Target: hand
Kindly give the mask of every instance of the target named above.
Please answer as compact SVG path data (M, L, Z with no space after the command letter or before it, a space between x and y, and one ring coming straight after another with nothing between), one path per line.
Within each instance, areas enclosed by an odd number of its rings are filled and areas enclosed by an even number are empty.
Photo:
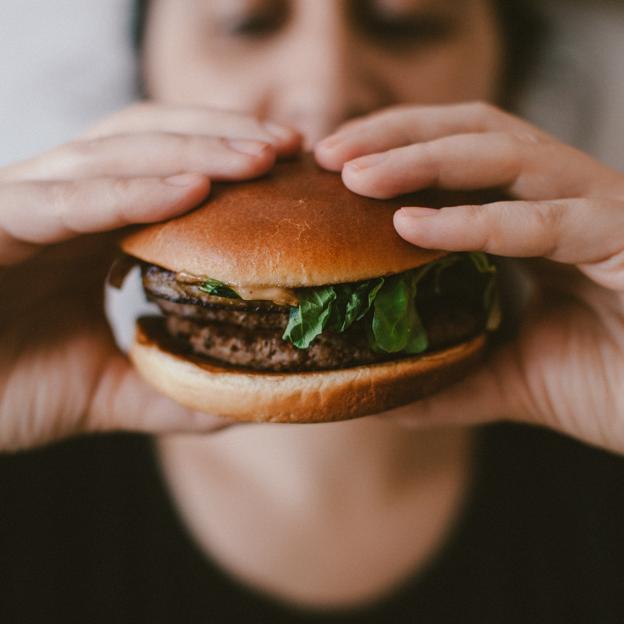
M607 449L624 452L624 176L523 121L483 103L431 107L405 107L392 109L349 123L315 148L319 164L342 173L345 184L354 192L373 197L386 198L432 186L466 190L501 186L514 200L484 205L452 207L436 210L406 206L395 214L395 227L402 237L418 246L456 251L476 250L517 258L534 258L522 262L534 281L535 293L515 339L494 351L478 372L440 394L393 412L396 418L411 425L438 423L476 423L509 419L545 425Z
M141 380L115 345L102 308L105 277L115 252L116 229L134 223L147 223L173 217L198 205L208 195L211 180L243 180L269 171L277 157L299 150L300 136L292 130L233 113L204 109L184 109L141 104L116 115L79 140L26 162L0 169L0 451L27 448L81 432L121 429L155 432L175 431L209 431L223 426L225 421L189 411L154 392Z

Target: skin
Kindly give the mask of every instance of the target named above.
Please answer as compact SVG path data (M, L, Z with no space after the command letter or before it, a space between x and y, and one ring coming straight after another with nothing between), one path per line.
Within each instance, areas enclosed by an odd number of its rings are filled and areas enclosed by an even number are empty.
M389 110L352 123L317 145L316 156L329 169L341 170L344 182L351 190L372 197L391 197L435 184L447 189L501 187L513 200L484 205L444 208L439 211L419 207L404 207L395 214L394 221L398 234L416 245L453 251L484 251L495 255L533 259L521 265L532 278L534 293L516 339L498 350L478 373L440 395L396 412L395 418L409 425L421 426L427 423L479 423L505 418L547 426L611 451L624 451L623 334L624 254L624 176L512 115L485 104L462 104L444 107L412 107Z
M293 125L303 132L308 148L334 130L344 121L389 105L406 102L437 103L496 98L501 69L499 36L488 1L481 0L377 0L358 4L371 6L370 27L350 14L352 3L345 0L287 0L219 0L212 2L190 0L183 11L175 0L156 0L151 11L144 58L146 87L151 96L168 103L217 106L267 117ZM404 23L413 24L406 34L399 26ZM273 10L283 21L268 18ZM426 38L423 31L440 33ZM254 24L267 22L264 30ZM418 76L417 80L405 80L409 76Z
M0 319L3 328L0 355L0 451L33 447L81 432L122 429L156 432L219 429L224 423L212 417L191 413L153 392L137 375L115 345L102 308L104 280L115 252L115 241L127 224L155 222L189 210L209 194L211 180L252 178L267 171L279 156L299 149L300 135L286 129L276 138L260 122L237 114L200 110L171 110L151 105L138 105L99 125L85 137L34 159L0 170L0 283L3 289Z
M0 172L0 280L2 284L0 372L0 449L26 448L87 431L130 429L154 432L209 432L225 424L209 416L194 414L156 395L138 378L114 345L101 308L101 287L119 227L167 218L193 207L209 193L210 179L243 179L265 173L277 157L298 151L302 138L289 125L300 130L322 166L340 172L350 190L373 197L389 197L434 184L450 188L479 188L495 184L505 187L513 201L430 211L408 206L394 216L398 234L417 245L453 250L478 250L532 260L524 265L534 280L535 294L518 337L498 350L476 374L441 395L376 418L314 427L239 426L212 437L180 435L162 438L158 446L166 481L196 542L237 576L282 598L310 605L351 605L376 598L427 561L444 542L470 483L471 435L466 428L431 428L432 424L468 424L506 418L549 426L608 449L624 452L622 268L624 177L524 122L489 105L459 102L496 99L501 72L501 44L489 4L483 0L387 0L375 4L378 25L426 18L444 26L438 38L399 37L394 29L384 43L352 17L343 0L292 0L288 17L260 37L240 27L272 7L272 2L157 0L150 20L144 60L147 90L161 104L139 105L108 120L76 142ZM169 175L194 174L171 182Z

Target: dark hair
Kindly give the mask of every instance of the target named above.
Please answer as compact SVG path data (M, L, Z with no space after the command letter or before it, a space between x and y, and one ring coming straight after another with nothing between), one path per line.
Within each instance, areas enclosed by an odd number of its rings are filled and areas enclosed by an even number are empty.
M495 8L504 38L506 71L501 89L503 96L503 104L508 106L514 102L519 91L523 88L530 73L537 62L546 34L546 21L533 0L494 0Z
M137 51L141 49L143 42L147 18L148 4L148 0L135 0L135 8L132 20L132 34L133 42Z
M504 96L504 105L508 105L513 102L518 91L524 85L525 81L539 54L545 33L545 22L538 10L536 0L492 0L502 29L505 44L506 64L506 72L502 92ZM149 0L135 0L135 13L133 19L133 38L137 51L141 51L145 30Z

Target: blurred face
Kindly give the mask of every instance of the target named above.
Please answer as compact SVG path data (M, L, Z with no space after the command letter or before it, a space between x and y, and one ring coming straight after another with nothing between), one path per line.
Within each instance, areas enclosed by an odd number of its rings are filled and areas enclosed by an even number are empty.
M412 103L425 104L496 98L501 68L501 42L491 0L153 0L148 23L145 50L145 76L148 93L154 98L176 104L207 105L253 113L295 125L304 132L311 143L325 136L344 120L391 104Z

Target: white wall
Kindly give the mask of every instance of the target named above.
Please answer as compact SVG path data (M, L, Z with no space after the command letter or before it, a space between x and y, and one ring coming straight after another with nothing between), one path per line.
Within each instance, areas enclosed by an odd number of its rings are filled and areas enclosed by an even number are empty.
M0 0L0 166L11 161L24 158L72 138L95 120L126 105L133 98L134 64L130 42L130 0Z

